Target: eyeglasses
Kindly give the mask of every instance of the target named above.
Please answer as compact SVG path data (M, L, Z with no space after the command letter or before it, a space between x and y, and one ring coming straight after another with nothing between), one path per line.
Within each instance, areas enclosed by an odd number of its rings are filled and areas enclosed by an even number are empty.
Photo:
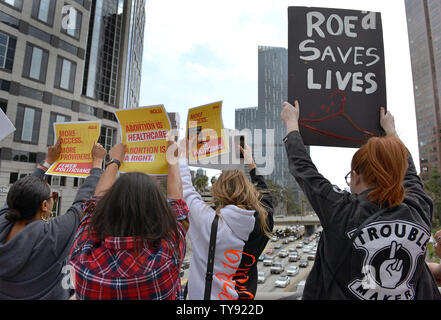
M352 170L345 176L345 180L348 186L350 186L351 176Z

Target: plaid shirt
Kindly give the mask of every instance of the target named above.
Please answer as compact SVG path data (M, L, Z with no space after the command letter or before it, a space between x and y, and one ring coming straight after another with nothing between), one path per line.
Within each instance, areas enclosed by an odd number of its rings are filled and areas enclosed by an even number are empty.
M179 252L179 260L170 244L163 240L157 248L151 248L147 245L137 251L136 248L142 240L138 237L106 237L102 239L97 238L95 232L89 232L89 223L91 219L91 215L98 199L94 198L84 204L83 209L86 214L82 220L76 234L71 251L70 265L72 266L77 299L116 299L183 300L183 294L179 275L186 248L185 241L185 230L179 221L185 219L188 213L188 207L182 199L168 199L169 203L177 216L180 241Z

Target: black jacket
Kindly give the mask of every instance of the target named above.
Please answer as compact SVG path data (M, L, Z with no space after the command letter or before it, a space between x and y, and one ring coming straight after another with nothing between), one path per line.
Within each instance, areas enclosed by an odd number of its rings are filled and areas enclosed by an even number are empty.
M431 198L424 192L423 184L417 174L410 153L408 157L408 168L403 182L406 192L404 203L383 213L369 222L361 229L361 233L354 240L350 237L366 219L380 210L379 205L370 201L365 197L372 189L357 195L342 191L333 185L318 172L306 150L299 132L294 130L284 139L289 161L289 170L304 192L314 210L317 214L323 227L323 231L319 243L315 262L306 282L303 299L355 299L378 300L440 299L441 297L435 282L424 260L430 236L433 205Z

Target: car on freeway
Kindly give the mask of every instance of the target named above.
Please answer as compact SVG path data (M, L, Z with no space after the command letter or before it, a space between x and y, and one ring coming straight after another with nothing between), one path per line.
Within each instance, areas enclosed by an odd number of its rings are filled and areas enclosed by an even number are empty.
M266 253L264 254L268 255L272 255L274 253L274 249L268 249Z
M289 242L294 242L295 241L295 237L294 236L290 236L288 239Z
M265 272L259 271L258 274L258 283L264 283L266 279L265 274Z
M301 242L299 242L296 246L296 248L303 248L303 246Z
M289 253L296 253L297 251L295 247L291 247L288 249Z
M290 276L295 276L299 274L299 267L297 266L289 266L287 269L287 275Z
M264 255L260 255L258 259L259 263L260 262L264 261L265 257Z
M281 244L279 243L275 245L274 248L276 249L280 249L281 248Z
M301 261L300 259L299 266L305 268L309 266L309 264L308 260L302 259Z
M272 243L273 242L277 242L278 241L278 237L274 236L271 238Z
M266 266L272 266L273 264L273 258L269 257L265 257L264 262L263 260L263 265Z
M314 260L315 259L315 255L313 254L308 254L307 259L308 260Z
M288 259L289 262L295 262L299 260L300 258L298 254L296 253L291 253L293 254L289 254Z
M273 273L279 274L283 272L284 270L284 268L282 264L280 263L273 263L273 264L270 269L271 274L275 274Z
M284 258L288 256L288 251L283 249L279 251L278 255L280 258Z
M286 288L289 284L290 282L290 278L287 276L280 276L275 282L275 286L278 287Z
M190 260L187 258L186 257L183 261L182 266L183 269L185 269L189 268L190 264Z

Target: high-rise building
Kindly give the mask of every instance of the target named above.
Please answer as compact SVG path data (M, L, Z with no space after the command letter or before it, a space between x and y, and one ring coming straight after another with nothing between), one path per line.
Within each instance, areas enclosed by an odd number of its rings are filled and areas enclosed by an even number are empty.
M440 107L441 85L441 0L405 0L410 50L412 66L416 115L420 158L421 176L423 179L427 178L429 172L433 169L441 170L441 120Z
M252 133L257 129L262 129L262 147L263 155L267 153L266 142L266 136L267 130L274 130L274 152L273 156L274 166L274 170L267 178L280 185L293 191L298 204L303 195L294 179L289 172L287 157L283 140L286 134L286 130L281 120L280 116L283 109L283 102L287 101L288 93L288 57L286 48L258 46L258 107L236 109L235 118L235 126L237 130L250 129Z
M121 108L138 106L145 14L144 10L145 0L24 0L0 0L0 106L18 130L0 142L0 201L4 202L9 188L17 179L31 173L39 162L43 161L48 147L54 143L53 123L67 121L86 121L100 119L102 124L99 142L109 150L118 140L118 123L112 111ZM53 190L58 191L61 198L58 210L61 214L70 206L83 179L46 176Z

